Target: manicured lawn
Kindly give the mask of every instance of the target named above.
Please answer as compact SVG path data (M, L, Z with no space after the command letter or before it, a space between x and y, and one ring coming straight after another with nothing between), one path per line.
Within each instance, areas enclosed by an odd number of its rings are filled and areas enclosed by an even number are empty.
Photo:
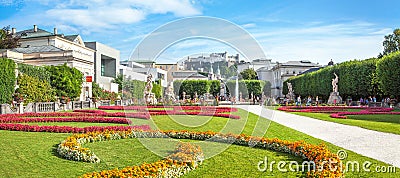
M383 132L396 134L400 134L400 125L399 120L400 116L398 115L364 115L350 116L346 119L330 118L329 114L321 113L312 113L296 112L292 112L292 114L296 114L298 115L305 116L321 120L333 122L348 125L356 126L371 130L373 130Z
M359 120L371 121L382 122L391 123L400 124L400 115L350 115L349 114L348 119Z
M28 132L0 131L0 173L1 177L76 177L85 173L104 170L106 169L121 168L132 165L139 165L144 162L151 163L161 158L143 146L138 139L128 139L91 143L84 145L89 148L101 158L102 162L98 164L70 161L57 157L54 151L55 146L71 134L57 133L42 133ZM276 137L285 140L295 141L300 140L304 140L309 143L316 144L325 143L332 152L335 153L342 148L325 142L263 118L258 119L258 116L251 114L247 116L247 112L240 110L236 114L242 116L242 119L237 120L215 117L213 118L205 116L198 117L192 116L152 116L152 120L132 119L135 124L152 124L152 128L182 130L182 129L204 131L211 130L220 132L234 132L257 135L261 134L271 138ZM287 154L241 146L231 145L228 149L221 153L204 161L200 167L183 177L300 177L304 176L304 172L291 172L283 173L278 171L275 166L274 171L259 172L257 169L258 162L263 160L267 156L269 161L302 161L298 158ZM398 168L396 173L387 174L370 172L347 172L346 177L400 177L400 171ZM368 161L372 162L371 170L375 170L375 166L384 166L387 164L353 153L355 152L347 151L349 161L358 161L361 163ZM97 125L90 123L69 123L78 126ZM169 151L166 147L160 147L158 151L165 153ZM262 132L268 127L267 133ZM206 155L208 151L203 149ZM254 128L260 128L255 131ZM58 125L61 123L53 123Z

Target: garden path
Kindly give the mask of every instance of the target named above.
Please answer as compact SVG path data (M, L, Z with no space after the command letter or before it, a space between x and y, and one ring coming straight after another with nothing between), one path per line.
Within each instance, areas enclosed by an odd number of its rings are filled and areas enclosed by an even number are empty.
M296 115L280 111L272 110L256 105L238 105L237 107L269 119L273 121L291 128L309 135L323 140L343 148L374 159L387 163L400 168L400 135L386 133L365 129L359 127L346 125L325 121L315 119L303 116ZM358 161L356 160L347 160L350 161Z

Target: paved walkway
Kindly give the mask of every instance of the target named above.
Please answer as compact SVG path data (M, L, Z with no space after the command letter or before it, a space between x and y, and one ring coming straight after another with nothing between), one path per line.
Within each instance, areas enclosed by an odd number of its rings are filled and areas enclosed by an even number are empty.
M400 168L400 135L392 134L369 130L354 126L350 126L336 123L319 120L280 111L273 111L257 105L238 105L237 107L269 119L273 120L273 121L322 140L326 141L343 148L374 159L393 165ZM357 161L356 159L351 161Z

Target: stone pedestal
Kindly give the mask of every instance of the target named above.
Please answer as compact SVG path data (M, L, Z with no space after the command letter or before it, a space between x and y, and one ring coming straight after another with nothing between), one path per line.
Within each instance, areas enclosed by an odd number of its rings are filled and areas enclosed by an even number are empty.
M327 103L330 104L340 104L342 103L342 99L339 94L339 92L331 92L330 96Z

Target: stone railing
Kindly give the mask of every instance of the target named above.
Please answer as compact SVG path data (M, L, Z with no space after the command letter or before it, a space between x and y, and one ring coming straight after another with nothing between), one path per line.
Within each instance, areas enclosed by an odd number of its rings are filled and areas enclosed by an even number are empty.
M59 109L58 104L59 103L53 102L36 102L38 103L34 103L34 112L54 112L58 110Z
M94 106L92 102L88 101L73 101L72 104L72 110L79 109L83 109L92 108Z

